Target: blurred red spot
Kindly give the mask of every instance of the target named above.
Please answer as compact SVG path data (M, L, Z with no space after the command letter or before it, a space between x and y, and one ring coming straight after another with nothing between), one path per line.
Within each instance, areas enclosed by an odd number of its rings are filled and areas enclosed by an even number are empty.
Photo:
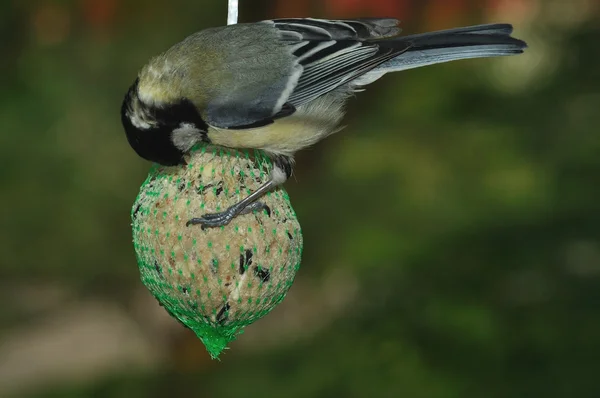
M276 18L293 18L310 17L310 5L308 1L302 1L298 0L294 1L286 0L281 0L276 4L275 15Z
M332 15L332 18L342 17L357 16L362 7L362 0L327 0L325 6L326 10L328 14Z
M368 1L369 6L368 11L369 9L370 16L379 17L400 17L401 5L406 4L406 1L394 0L371 0L370 2Z
M327 0L325 3L326 12L330 18L345 18L368 17L393 17L401 19L406 18L410 10L411 0Z
M118 3L117 0L83 0L82 9L84 19L94 30L104 30L110 26L114 20L117 12Z

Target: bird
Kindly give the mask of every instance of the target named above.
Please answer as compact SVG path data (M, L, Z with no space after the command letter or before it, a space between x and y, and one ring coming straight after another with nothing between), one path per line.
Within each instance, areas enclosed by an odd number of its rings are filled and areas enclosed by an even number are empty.
M281 18L213 27L193 33L153 58L142 67L126 93L121 106L121 121L129 144L141 158L166 166L185 165L184 157L196 144L205 143L230 148L260 150L272 159L273 167L266 183L222 212L202 214L187 221L186 226L200 225L202 229L227 225L234 218L266 207L259 199L267 192L286 182L292 176L295 153L313 145L342 129L341 124L349 99L388 73L458 60L518 55L523 53L528 46L525 42L512 36L513 26L507 23L491 23L402 36L399 20L391 18L323 19L311 18Z

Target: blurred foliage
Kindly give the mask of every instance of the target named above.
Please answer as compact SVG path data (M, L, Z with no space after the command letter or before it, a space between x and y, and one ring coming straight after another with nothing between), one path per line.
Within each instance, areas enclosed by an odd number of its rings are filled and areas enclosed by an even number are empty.
M295 177L286 185L303 227L306 247L299 279L314 280L339 267L360 280L360 297L345 315L314 336L256 355L227 355L219 366L187 372L169 367L141 375L123 374L88 385L62 386L35 397L162 397L168 394L226 397L368 397L600 397L596 374L600 368L600 319L595 314L600 301L600 134L600 68L598 8L583 0L573 3L588 10L580 13L560 1L495 0L484 3L464 1L326 1L241 1L241 21L293 15L339 17L386 14L401 18L405 30L412 32L494 20L516 23L516 34L532 47L520 58L460 62L408 71L381 79L349 104L346 130L299 154ZM162 2L87 0L20 2L13 0L0 3L2 42L0 121L5 132L0 136L2 203L0 298L16 285L66 283L80 294L124 301L140 283L131 244L130 207L150 166L128 148L119 120L120 99L145 60L195 30L224 23L226 2L181 0ZM2 327L11 328L24 319L9 305L4 305Z

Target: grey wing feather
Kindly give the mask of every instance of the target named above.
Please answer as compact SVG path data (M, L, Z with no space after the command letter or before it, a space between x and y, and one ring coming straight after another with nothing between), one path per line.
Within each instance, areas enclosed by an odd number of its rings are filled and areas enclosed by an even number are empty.
M298 107L319 97L349 82L372 69L406 51L412 45L407 42L378 42L374 39L391 37L398 34L400 30L397 26L397 20L387 19L327 20L307 18L308 19L282 19L272 20L276 28L283 33L283 37L292 37L289 43L292 47L298 63L304 68L296 86L286 101L295 107Z
M399 20L388 18L366 18L350 20L330 20L310 18L288 18L271 20L279 29L287 31L292 30L297 30L305 40L321 40L325 38L340 40L345 39L360 39L362 40L389 37L394 36L399 34L401 30L398 26ZM319 34L314 36L309 35L311 31Z

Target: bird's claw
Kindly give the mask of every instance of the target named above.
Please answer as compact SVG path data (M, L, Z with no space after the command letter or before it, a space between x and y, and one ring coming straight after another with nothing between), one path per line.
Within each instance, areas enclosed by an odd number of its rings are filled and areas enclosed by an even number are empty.
M233 219L234 215L231 208L223 212L218 213L206 214L201 217L195 218L190 219L186 224L187 228L191 225L200 225L203 230L209 227L217 227L226 225Z
M262 202L254 202L242 208L237 205L233 205L223 212L206 214L200 217L190 219L186 224L187 228L191 225L200 225L203 230L210 227L218 227L227 225L234 218L239 215L249 214L256 210L266 210L270 216L270 208Z

